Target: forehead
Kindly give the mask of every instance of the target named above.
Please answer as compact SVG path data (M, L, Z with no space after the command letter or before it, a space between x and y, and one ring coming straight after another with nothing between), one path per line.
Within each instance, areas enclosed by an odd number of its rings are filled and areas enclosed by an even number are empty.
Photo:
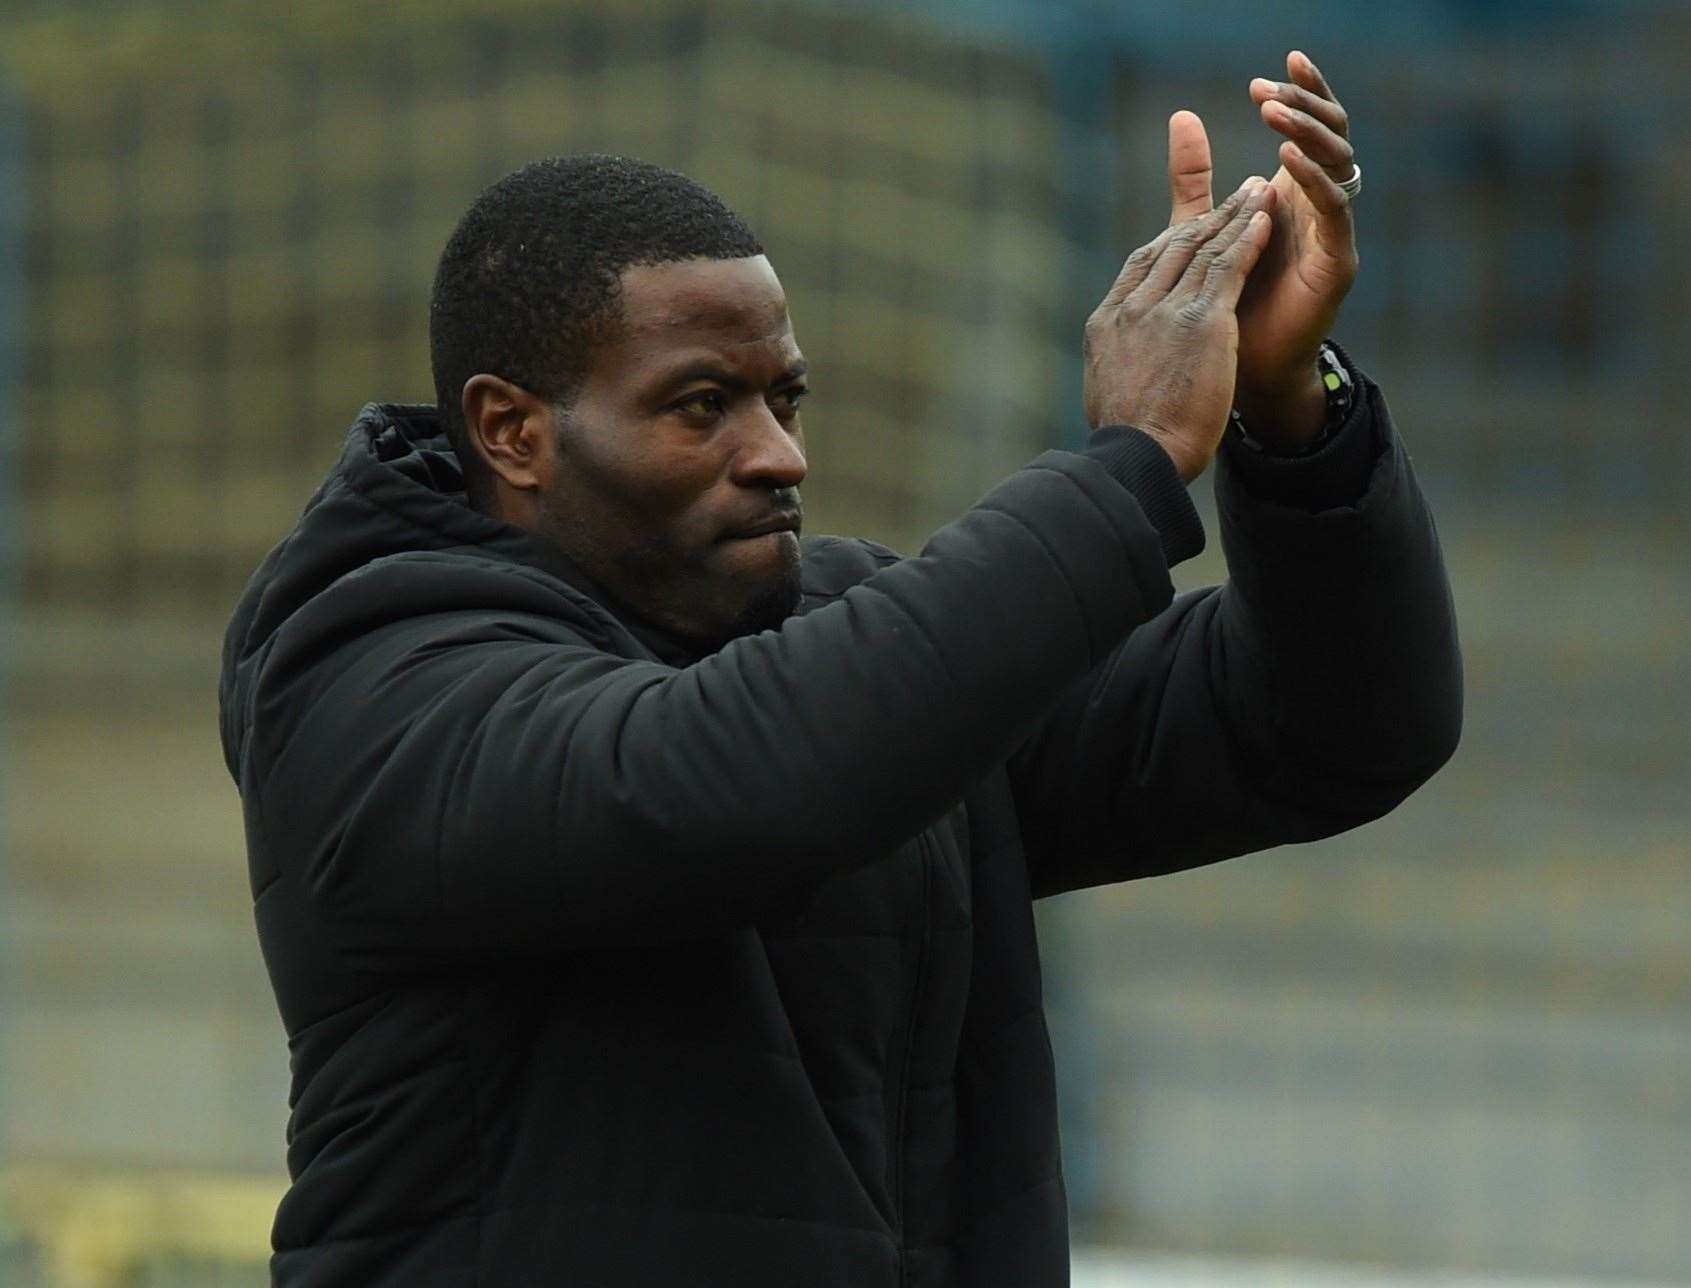
M734 347L760 343L795 349L784 290L766 256L739 259L687 261L630 267L620 275L621 335L624 341L647 353L695 346Z

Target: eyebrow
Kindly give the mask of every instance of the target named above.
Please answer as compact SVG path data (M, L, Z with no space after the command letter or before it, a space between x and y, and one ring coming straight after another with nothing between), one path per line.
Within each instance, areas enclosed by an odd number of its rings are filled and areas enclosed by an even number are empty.
M746 379L723 368L709 363L699 363L687 367L661 381L661 388L672 389L696 381L711 381L736 392L743 392L752 387ZM785 370L771 383L776 386L790 383L806 375L809 369L808 361L800 360Z

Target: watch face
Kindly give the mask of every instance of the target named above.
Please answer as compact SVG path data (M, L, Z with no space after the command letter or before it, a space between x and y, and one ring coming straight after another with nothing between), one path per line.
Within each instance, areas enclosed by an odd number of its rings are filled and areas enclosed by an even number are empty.
M1323 344L1318 351L1318 366L1324 385L1330 394L1342 387L1349 388L1352 384L1350 373L1334 348L1329 344Z
M1326 398L1326 411L1325 422L1321 433L1311 446L1312 450L1324 443L1341 427L1349 414L1352 398L1352 382L1348 370L1334 348L1325 342L1318 351L1317 365Z

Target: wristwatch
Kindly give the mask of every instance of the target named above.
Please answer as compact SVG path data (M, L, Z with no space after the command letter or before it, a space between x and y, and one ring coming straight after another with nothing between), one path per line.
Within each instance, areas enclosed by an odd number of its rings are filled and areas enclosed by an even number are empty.
M1317 368L1325 396L1325 414L1321 430L1313 439L1291 451L1272 448L1251 436L1236 408L1230 412L1230 424L1238 430L1243 442L1255 451L1276 455L1294 457L1308 455L1320 450L1344 424L1354 401L1354 380L1333 344L1324 341L1317 353Z

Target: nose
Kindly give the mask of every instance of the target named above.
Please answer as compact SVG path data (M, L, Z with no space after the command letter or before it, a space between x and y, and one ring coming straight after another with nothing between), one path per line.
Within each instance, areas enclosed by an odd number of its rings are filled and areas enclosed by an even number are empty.
M740 485L770 488L795 488L807 474L807 464L803 448L802 432L796 419L784 423L765 405L752 410L742 428L731 466L731 478Z

